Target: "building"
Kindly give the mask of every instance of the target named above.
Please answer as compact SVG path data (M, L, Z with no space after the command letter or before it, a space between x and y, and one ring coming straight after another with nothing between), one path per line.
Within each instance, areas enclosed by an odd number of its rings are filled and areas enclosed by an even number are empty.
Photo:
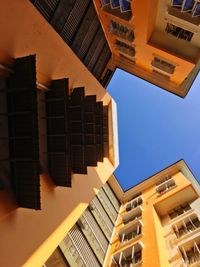
M44 266L55 266L59 267L64 266L92 266L99 267L103 266L103 264L109 245L109 241L111 238L116 220L117 218L120 206L119 202L108 183L105 183L98 193L92 200L87 208L76 223L71 229L66 236L53 253Z
M107 180L113 172L118 164L118 148L116 104L104 88L67 45L63 41L30 2L25 0L18 3L14 1L2 3L0 32L3 40L0 45L0 175L0 233L1 237L0 246L1 251L0 266L9 266L13 267L26 266L41 266L48 257L64 237L86 208L98 190Z
M116 105L105 89L116 68L119 67L181 96L185 96L199 70L199 32L199 4L196 0L189 11L183 14L186 1L180 1L178 5L163 1L145 1L49 0L26 0L16 1L8 0L1 3L0 18L0 132L0 252L0 266L12 267L27 266L41 266L45 262L75 224L86 209L101 188L112 174L119 162L118 155ZM109 245L109 253L100 250L98 257L90 254L99 265L106 256L105 264L112 262L109 256L114 253L113 247ZM109 205L113 213L109 230L115 229L115 224L119 209L112 208L113 199ZM103 238L101 232L99 234L105 244L110 244L110 237ZM111 197L104 187L104 202ZM163 25L163 13L168 17L168 23ZM159 43L159 36L163 36L164 43ZM116 198L120 201L123 193L118 187L121 195ZM187 48L183 51L179 48L187 44ZM117 262L118 256L113 254L113 259ZM142 246L138 245L138 252ZM168 47L163 47L168 43Z
M200 4L198 0L152 0L135 1L127 0L87 0L81 1L75 0L68 2L67 0L55 1L32 0L31 1L49 23L78 56L95 77L101 82L103 86L106 86L111 78L116 68L120 68L150 82L175 94L182 97L186 95L200 69L200 36L199 32L200 26Z
M45 267L86 266L102 266L106 267L127 266L161 267L174 266L200 266L200 187L197 181L192 174L183 160L181 160L138 184L125 192L124 192L113 175L98 193L89 206L63 240L58 247L44 265Z

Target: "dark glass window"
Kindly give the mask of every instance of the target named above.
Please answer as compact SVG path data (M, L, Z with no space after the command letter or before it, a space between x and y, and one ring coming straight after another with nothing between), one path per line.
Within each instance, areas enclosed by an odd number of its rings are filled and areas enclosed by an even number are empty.
M168 22L165 30L165 32L166 32L171 35L178 38L178 39L182 39L187 41L191 41L192 37L193 37L193 33L180 27L174 25L169 23Z

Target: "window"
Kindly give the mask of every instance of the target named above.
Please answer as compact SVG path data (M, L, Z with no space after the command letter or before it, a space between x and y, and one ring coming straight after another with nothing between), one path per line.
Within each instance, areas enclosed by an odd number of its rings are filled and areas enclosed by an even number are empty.
M172 0L172 6L179 7L181 7L182 6L183 0Z
M120 51L132 57L135 55L135 51L134 47L127 44L118 40L116 40L115 45L116 48Z
M172 226L173 230L176 235L177 238L180 238L185 235L191 232L192 232L200 227L200 223L199 218L195 215L194 217L190 216L186 218L180 222Z
M132 15L131 4L131 0L101 0L102 8L105 11L115 16L125 20L128 21L131 19Z
M183 29L182 28L169 23L168 22L165 30L165 32L173 36L179 38L177 39L182 39L188 41L188 42L191 41L192 37L193 37L193 33L187 30Z
M131 10L131 4L129 0L119 0L120 4L121 13L122 12L132 11Z
M180 8L182 12L187 12L192 11L192 10L194 7L196 1L194 0L173 0L172 2L172 6Z
M167 175L168 176L165 176L162 178L157 182L156 181L156 185L160 185L165 182L169 180L170 178L171 180L171 177Z
M176 8L176 9L180 9L181 12L185 12L189 13L192 17L195 17L200 16L200 2L199 4L198 0L173 0L172 2L172 6Z
M190 210L191 210L191 205L190 207L189 203L184 203L184 204L177 206L171 210L168 214L171 220L172 219L173 219L177 217Z
M121 24L119 24L119 23L112 20L111 19L110 26L110 32L115 35L121 37L119 38L125 39L131 42L134 40L134 34L133 30Z
M200 262L200 245L199 241L198 243L194 241L193 245L188 249L186 249L183 247L180 248L180 249L182 256L182 257L187 267L188 266L189 266L195 263ZM196 265L194 266L198 266L200 265Z
M173 74L175 70L175 65L172 64L168 62L163 59L158 57L154 57L154 58L151 64L152 66L169 74Z
M170 178L171 179L168 179L160 184L161 185L156 186L156 190L160 195L165 193L176 186L174 179Z
M119 0L110 0L111 6L112 8L116 8L120 7L120 5Z
M182 11L185 12L192 11L193 7L194 7L195 1L193 0L184 0L182 4Z
M200 16L200 3L197 3L197 1L193 9L192 16L195 17Z
M143 202L141 197L138 197L129 202L126 206L126 211L129 211L133 209L142 204L142 202Z
M136 223L132 224L128 227L126 227L126 226L121 229L121 231L119 231L119 238L121 243L125 243L141 235L142 230L142 226L140 222L139 221Z
M122 218L123 224L127 224L132 221L139 219L142 217L142 211L141 206L138 206L138 207L130 212L125 214Z
M142 261L142 247L140 243L138 243L133 246L134 247L129 247L118 253L112 256L110 267L115 267L122 266L120 267L134 266Z

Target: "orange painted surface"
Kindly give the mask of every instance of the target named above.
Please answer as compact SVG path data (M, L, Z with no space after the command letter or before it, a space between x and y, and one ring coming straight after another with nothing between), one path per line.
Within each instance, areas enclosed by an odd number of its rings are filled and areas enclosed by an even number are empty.
M52 182L51 178L46 174L41 174L41 201L42 211L37 211L21 208L17 208L14 199L6 192L0 192L0 234L1 238L0 247L1 254L0 261L0 266L5 267L13 267L26 266L41 267L82 213L101 186L102 186L114 171L114 166L106 157L103 163L99 163L96 168L88 167L88 175L72 175L72 188L55 187ZM107 104L112 100L105 90L64 42L61 38L45 20L31 3L30 1L25 0L15 1L9 0L1 3L0 18L0 34L1 38L0 47L0 63L11 66L14 58L25 56L31 54L36 54L36 61L37 81L48 85L52 79L67 78L69 77L70 89L79 86L84 86L86 95L97 94L97 100L100 100Z
M167 250L165 237L164 236L163 227L161 223L161 219L155 209L154 206L159 203L172 197L177 193L188 187L192 187L190 181L180 172L179 172L172 176L177 186L160 196L156 193L155 188L155 184L142 191L142 196L143 202L141 206L143 210L141 219L142 223L142 235L125 244L121 244L118 238L118 231L124 227L121 217L126 213L125 208L126 203L120 208L120 212L115 226L110 248L109 251L108 256L105 262L104 267L109 267L112 255L124 249L137 243L137 242L141 242L143 246L142 253L142 259L143 263L142 266L147 267L166 267L170 266L168 250ZM137 192L140 191L139 184L137 187ZM134 186L131 190L134 192ZM174 207L170 207L171 210Z
M185 93L179 90L179 86L190 73L195 66L195 62L190 62L186 59L185 59L173 54L169 51L165 51L164 49L154 46L149 43L150 38L155 29L156 15L159 11L157 10L158 4L158 0L131 1L133 16L130 21L126 21L103 11L101 7L100 0L94 0L99 17L104 29L105 34L109 44L111 50L114 56L118 58L117 62L117 66L122 68L129 72L158 85L168 90L181 95ZM152 72L152 68L151 63L155 55L157 55L176 64L177 65L174 74L172 74L169 81L160 77L159 78ZM133 44L116 36L109 32L109 27L111 19L126 26L130 28L134 29L135 37ZM136 64L132 63L132 65L127 63L123 63L122 59L119 55L120 52L115 48L115 40L118 39L130 45L134 46L136 53L133 59ZM128 57L130 59L132 58Z

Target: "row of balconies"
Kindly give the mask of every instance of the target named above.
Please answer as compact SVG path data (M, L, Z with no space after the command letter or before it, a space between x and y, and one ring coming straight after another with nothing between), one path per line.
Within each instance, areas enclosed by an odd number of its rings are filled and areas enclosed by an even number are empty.
M174 246L178 248L181 253L182 257L183 266L200 266L200 220L198 216L194 210L189 203L184 203L174 208L168 214L171 220L171 226L172 232L174 236L173 242Z
M142 206L143 201L139 193L133 197L133 199L126 204L125 209L126 213L122 215L121 220L123 224L122 228L118 231L117 236L120 243L118 247L118 249L130 243L138 241L138 240L142 235L142 223L140 219L142 218L142 209L141 204ZM110 263L110 267L121 266L125 267L126 266L135 266L133 267L139 266L142 262L142 247L141 242L138 242L133 245L129 246L118 252L112 255L111 261Z

